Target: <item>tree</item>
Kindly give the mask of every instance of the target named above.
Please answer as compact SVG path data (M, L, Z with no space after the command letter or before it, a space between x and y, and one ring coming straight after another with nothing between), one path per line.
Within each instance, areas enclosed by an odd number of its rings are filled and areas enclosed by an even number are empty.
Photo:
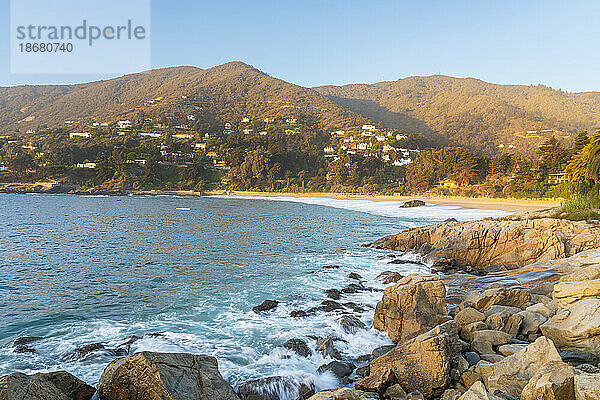
M583 147L580 151L574 154L566 167L566 173L572 181L582 181L591 180L597 183L600 179L600 127L594 135L589 138L589 143Z

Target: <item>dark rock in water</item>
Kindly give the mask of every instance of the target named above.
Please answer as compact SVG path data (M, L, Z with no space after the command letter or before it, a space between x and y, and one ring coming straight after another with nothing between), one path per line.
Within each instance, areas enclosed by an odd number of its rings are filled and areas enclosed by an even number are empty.
M365 354L360 356L359 356L354 359L354 362L359 364L366 363L370 362L374 357L370 354Z
M330 298L334 300L339 300L341 297L341 291L336 289L329 289L325 290L325 292L328 298Z
M353 302L346 302L342 304L346 307L356 312L362 312L366 311L366 308L364 308L368 306L362 306L357 304Z
M578 366L577 365L577 369L581 371L586 373L595 374L600 373L600 368L597 367L591 364L582 364Z
M446 272L446 273L458 271L460 267L456 261L457 260L444 258L439 258L434 261L431 267L431 271L436 272Z
M256 313L267 311L271 310L277 307L279 303L278 301L270 300L266 300L264 301L260 305L252 307L252 311Z
M341 360L341 355L338 350L334 346L334 340L331 336L326 338L317 338L317 350L325 357L329 357L334 359Z
M306 317L309 315L306 311L302 310L295 310L290 312L290 316L292 317L299 318Z
M123 358L116 359L107 366L102 374L98 387L98 394L101 400L132 400L165 399L182 400L186 399L207 400L217 399L222 400L240 400L233 389L222 377L218 370L218 363L214 357L181 353L164 353L142 352Z
M352 315L342 315L338 320L341 326L346 332L351 333L356 333L359 329L363 329L367 327L361 320L356 317Z
M22 346L35 342L45 339L43 337L31 336L23 336L25 337L20 337L14 340L13 342L13 346L17 347L18 346Z
M26 375L22 373L15 373L0 378L0 399L15 400L90 400L94 395L96 390L71 374L63 371L48 373L39 373L32 375Z
M321 268L323 269L339 269L340 267L341 266L333 265L326 265Z
M237 392L241 400L278 400L282 399L305 400L315 394L314 382L307 380L303 380L293 377L284 377L276 376L247 381L241 384L237 388Z
M357 368L356 371L356 375L357 375L364 378L370 374L369 367L370 367L369 363L365 363Z
M357 280L361 280L362 278L362 276L356 273L353 272L349 274L349 278L352 279Z
M125 354L120 354L122 355L126 355L130 353L131 349L131 345L135 343L137 341L141 339L141 338L135 335L131 335L125 342L121 344L117 347L117 351L119 351Z
M14 346L13 352L18 353L35 353L35 349L32 348L24 345Z
M354 364L349 362L333 361L332 362L320 366L317 371L321 374L328 371L338 378L343 378L351 375L355 368Z
M312 353L312 352L304 340L298 339L290 339L284 343L284 347L291 350L304 357L308 357L313 354Z
M592 353L584 352L578 352L570 350L566 350L559 353L563 361L569 363L576 365L588 363L591 364L597 364L600 358Z
M388 284L397 282L398 281L403 278L403 277L404 276L397 272L393 271L384 271L378 275L376 279L384 284Z
M418 200L414 199L416 200L412 200L405 202L404 203L404 204L399 207L401 208L409 208L416 207L425 206L425 202L421 200Z
M72 354L72 358L81 359L88 359L93 357L105 355L106 356L124 356L128 354L128 350L124 348L107 348L104 344L100 343L94 343L82 346L75 349L74 353Z
M166 333L161 331L162 332L155 332L144 335L144 336L153 337L165 337Z
M347 286L347 287L342 289L341 292L349 294L353 294L357 293L361 291L375 291L371 288L368 288L363 285L360 283L352 283Z
M474 366L475 365L480 361L480 357L477 353L473 352L467 352L463 354L464 359L468 362L470 366Z
M390 264L405 264L418 265L422 266L425 265L425 264L419 261L408 260L402 259L395 259L387 263Z
M332 312L332 311L344 309L344 306L337 302L332 300L325 300L321 303L322 305L318 307L316 309L327 312Z
M381 346L374 349L371 354L376 358L377 358L387 353L392 350L395 346L396 345L383 345L385 346Z

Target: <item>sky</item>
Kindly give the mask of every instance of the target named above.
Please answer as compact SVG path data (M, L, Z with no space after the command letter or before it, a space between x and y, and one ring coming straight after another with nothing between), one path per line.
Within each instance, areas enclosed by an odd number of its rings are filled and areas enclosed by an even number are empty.
M320 0L286 1L256 0L184 1L151 0L151 64L153 68L181 65L190 65L206 68L236 60L250 64L272 76L303 86L315 86L328 84L371 83L417 75L441 74L460 77L472 77L500 84L542 84L571 92L600 91L600 29L597 22L600 15L600 0L493 1L439 0L390 1ZM74 83L110 78L115 75L27 75L10 73L10 0L0 0L0 55L0 86L25 84Z

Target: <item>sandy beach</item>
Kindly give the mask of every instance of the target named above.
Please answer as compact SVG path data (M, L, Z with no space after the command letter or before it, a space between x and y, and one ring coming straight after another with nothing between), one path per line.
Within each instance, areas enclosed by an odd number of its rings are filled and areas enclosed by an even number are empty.
M396 201L400 203L410 200L422 200L429 204L456 206L479 209L494 209L517 213L520 212L543 210L561 205L561 200L537 200L515 199L474 198L460 197L444 197L422 196L396 196L374 195L351 195L339 193L285 193L242 191L210 191L203 194L208 195L243 196L266 197L316 197L338 199L348 199L382 201Z

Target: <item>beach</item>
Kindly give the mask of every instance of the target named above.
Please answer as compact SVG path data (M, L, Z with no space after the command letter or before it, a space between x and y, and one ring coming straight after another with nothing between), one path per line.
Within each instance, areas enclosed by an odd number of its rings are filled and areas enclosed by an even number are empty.
M214 191L203 192L206 195L233 196L252 197L282 197L315 198L347 199L360 200L383 201L396 201L400 203L411 200L420 200L424 201L428 204L444 206L453 206L478 209L492 209L505 211L513 213L542 210L554 207L560 206L562 199L545 200L519 199L481 198L455 197L415 196L364 195L352 195L340 193L288 193L266 192L242 191L227 191L218 190ZM193 192L177 192L181 194L190 194Z

